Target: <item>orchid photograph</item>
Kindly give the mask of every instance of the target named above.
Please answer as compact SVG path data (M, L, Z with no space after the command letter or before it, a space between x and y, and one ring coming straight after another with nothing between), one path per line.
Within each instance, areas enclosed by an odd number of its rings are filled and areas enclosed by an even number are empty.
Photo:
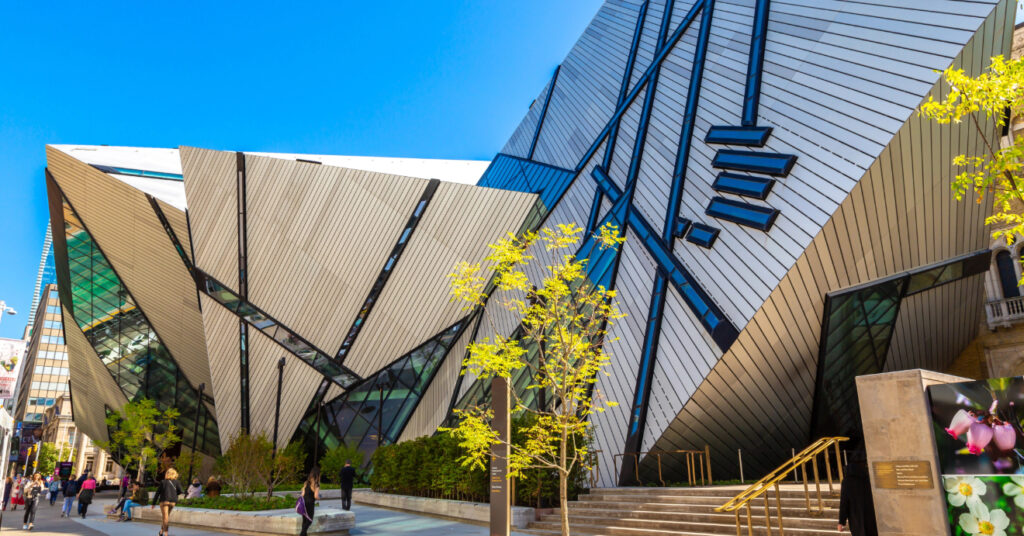
M932 386L928 387L934 428L942 475L968 475L1024 474L1024 433L1022 429L1023 412L1018 412L1018 407L1024 405L1024 377L1012 377Z

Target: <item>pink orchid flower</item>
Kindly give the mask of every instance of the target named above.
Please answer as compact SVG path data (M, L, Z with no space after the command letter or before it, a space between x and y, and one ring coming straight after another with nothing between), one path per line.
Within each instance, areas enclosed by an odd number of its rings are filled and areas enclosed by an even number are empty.
M960 436L966 433L974 421L974 417L969 413L966 410L960 409L954 416L948 428L944 428L946 432L955 439L959 439Z
M992 439L994 432L991 426L983 423L974 422L970 427L967 433L967 446L970 453L978 455L982 452Z

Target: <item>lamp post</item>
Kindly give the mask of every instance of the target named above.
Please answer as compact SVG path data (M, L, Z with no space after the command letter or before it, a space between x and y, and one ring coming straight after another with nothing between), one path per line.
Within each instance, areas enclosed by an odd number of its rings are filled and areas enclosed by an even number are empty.
M283 385L283 371L287 360L282 356L278 363L278 376L275 411L275 416L273 432L273 443L272 448L270 488L268 491L268 497L272 496L273 492L273 482L275 470L278 438L282 385Z
M189 469L189 475L187 481L190 486L193 476L193 471L196 455L196 445L197 441L199 424L201 413L202 396L205 389L205 383L200 383L198 390L198 395L195 414L195 420L193 432L193 438L191 448L191 455Z
M321 417L322 408L324 405L324 400L322 399L318 401L316 412L316 417L314 429L314 453L313 466L318 467L319 458L318 455L320 439L320 434L319 430Z
M0 299L0 322L2 322L3 314L16 315L17 313L15 309L7 306L6 302Z

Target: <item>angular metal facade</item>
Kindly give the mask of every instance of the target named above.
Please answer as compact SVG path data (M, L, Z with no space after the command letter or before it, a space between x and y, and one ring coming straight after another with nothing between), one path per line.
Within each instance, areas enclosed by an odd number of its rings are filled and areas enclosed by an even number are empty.
M487 387L460 373L465 346L474 339L515 332L519 318L491 309L493 323L448 301L446 276L455 262L483 260L489 243L526 228L573 222L592 230L609 221L618 224L628 238L620 252L593 255L585 242L577 255L590 258L590 279L616 289L625 317L611 328L609 376L599 378L596 389L621 406L595 416L601 486L628 481L612 462L614 454L710 447L715 476L736 475L735 451L741 448L748 475L771 468L822 430L845 426L833 414L851 402L841 387L851 374L867 369L944 368L973 337L980 318L983 280L965 260L955 273L944 268L987 248L986 203L957 203L949 190L954 154L980 152L982 140L969 126L938 127L915 114L922 101L945 92L937 71L953 65L980 74L990 57L1009 51L1014 4L1008 0L947 1L731 0L608 0L543 89L510 140L472 186L409 173L425 163L407 161L391 169L374 159L222 152L186 147L166 153L155 150L48 148L58 276L63 293L76 288L70 276L62 194L127 291L111 312L143 315L175 365L183 393L205 383L222 448L242 429L271 434L278 358L286 360L279 444L300 438L324 448L343 442L371 451L376 445L432 433L454 407L487 397ZM79 336L68 336L72 372L121 386L83 319ZM118 389L122 397L76 398L75 419L94 420L138 391ZM552 254L538 248L529 276L539 284ZM666 456L665 481L681 481L683 463ZM937 277L919 289L909 287L932 272ZM71 298L66 315L82 316ZM640 458L641 469L648 472L654 459Z

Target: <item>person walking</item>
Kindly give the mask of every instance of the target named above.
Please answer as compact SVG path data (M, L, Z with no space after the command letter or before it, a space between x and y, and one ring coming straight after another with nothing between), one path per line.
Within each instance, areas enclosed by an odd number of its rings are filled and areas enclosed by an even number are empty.
M355 476L355 470L351 465L351 460L346 460L344 465L340 472L340 480L339 478L341 492L342 506L343 510L350 510Z
M131 494L124 505L120 521L128 522L132 521L132 512L131 508L134 506L144 506L148 501L148 494L137 481L131 484Z
M307 536L309 527L312 525L315 512L316 501L319 501L319 481L320 475L318 467L314 467L304 483L300 495L300 499L303 508L302 515L302 526L300 536Z
M71 510L75 500L75 498L80 488L78 480L73 476L64 483L63 495L64 499L62 507L61 516L63 518L70 518Z
M154 508L159 504L161 511L161 523L160 536L165 536L168 534L169 518L171 512L176 504L179 495L184 493L177 479L179 475L174 468L170 468L165 472L164 479L159 483L150 508Z
M60 480L53 478L50 482L48 487L49 495L48 493L49 503L51 507L55 504L57 498L57 494L60 489Z
M188 499L195 498L199 498L202 493L202 485L198 477L195 477L190 485L187 489L186 498Z
M25 502L25 512L23 518L23 530L32 530L34 527L34 520L37 507L44 485L41 475L36 472L26 483L23 490L23 494Z
M91 474L87 474L84 481L81 482L79 491L77 496L79 503L79 512L82 518L85 519L87 515L88 508L94 497L97 483Z
M12 489L12 502L13 504L12 511L16 511L18 505L23 505L24 503L22 492L23 487L25 482L22 477L18 476L14 481Z
M851 451L848 456L848 463L845 468L841 489L838 529L841 533L847 525L853 536L878 536L877 528L865 451Z
M3 500L2 509L6 511L11 499L11 495L13 484L13 478L8 476L5 480Z

